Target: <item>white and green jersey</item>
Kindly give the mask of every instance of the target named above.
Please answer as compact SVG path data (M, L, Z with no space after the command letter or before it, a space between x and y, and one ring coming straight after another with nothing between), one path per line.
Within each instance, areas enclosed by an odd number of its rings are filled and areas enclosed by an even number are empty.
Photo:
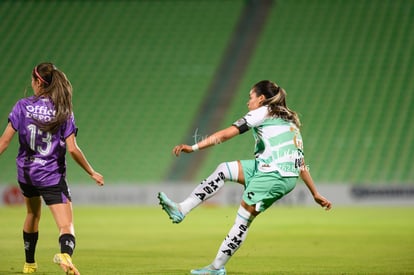
M299 169L303 162L303 144L301 135L297 126L293 123L282 119L278 117L273 117L269 116L268 109L266 105L247 113L244 117L232 124L239 129L241 134L251 128L256 142L255 147L255 155L258 162L258 170L265 172L269 172L278 171L282 177L297 177L299 174Z

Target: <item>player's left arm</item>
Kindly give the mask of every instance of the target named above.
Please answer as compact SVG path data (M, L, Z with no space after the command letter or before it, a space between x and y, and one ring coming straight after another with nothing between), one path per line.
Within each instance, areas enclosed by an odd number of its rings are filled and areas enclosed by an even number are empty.
M13 137L16 132L12 126L10 122L9 122L6 127L1 137L0 138L0 155L7 149Z
M91 176L91 178L95 180L97 184L101 186L104 185L104 179L102 175L95 171L87 160L85 156L82 151L77 144L76 140L75 133L70 134L66 139L67 150L75 161Z
M300 176L308 188L312 195L316 203L317 203L321 206L327 210L330 210L332 206L331 202L320 194L318 191L309 171L306 167L303 161L303 165L300 171Z

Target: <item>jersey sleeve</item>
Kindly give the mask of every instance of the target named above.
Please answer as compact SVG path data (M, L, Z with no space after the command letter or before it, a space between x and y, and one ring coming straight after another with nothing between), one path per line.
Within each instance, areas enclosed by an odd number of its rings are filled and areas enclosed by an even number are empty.
M238 120L232 124L233 126L237 127L240 133L241 134L249 130L250 128L255 127L259 125L265 120L268 115L268 111L266 106L263 106L257 109L256 109L249 112L243 117Z
M76 126L74 117L73 112L72 114L68 120L65 123L63 132L63 136L65 139L73 133L74 133L76 137L78 129Z
M21 111L20 101L18 101L14 106L8 117L8 121L12 124L11 125L15 131L17 131L19 130L20 122L20 115Z

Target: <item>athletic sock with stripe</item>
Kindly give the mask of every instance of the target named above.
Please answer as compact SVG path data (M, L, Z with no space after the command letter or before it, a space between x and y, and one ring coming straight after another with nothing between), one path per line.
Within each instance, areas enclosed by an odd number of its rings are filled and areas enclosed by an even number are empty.
M199 184L186 199L179 204L180 211L185 215L189 213L193 209L203 202L215 195L220 189L224 184L224 182L230 180L237 181L238 169L238 164L236 160L232 162L227 162L219 164L213 173Z
M219 249L215 259L212 264L217 269L224 267L225 265L235 253L242 244L246 238L248 231L249 227L255 216L251 215L246 209L240 206L233 226L230 230L228 234L222 243Z

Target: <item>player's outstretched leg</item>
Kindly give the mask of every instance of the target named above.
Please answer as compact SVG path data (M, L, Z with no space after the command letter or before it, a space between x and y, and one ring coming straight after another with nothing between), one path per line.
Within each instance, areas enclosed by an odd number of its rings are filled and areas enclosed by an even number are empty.
M226 275L226 269L223 267L219 269L213 269L215 268L211 265L198 269L195 269L191 270L191 274L196 275Z
M54 263L58 264L63 270L67 275L80 275L79 271L77 269L72 262L72 260L69 254L65 253L58 253L57 255L56 253L53 259Z
M237 181L238 179L239 168L238 167L238 161L233 161L231 162L224 162L219 164L212 174L211 174L204 180L194 188L192 192L180 203L175 203L171 201L166 197L164 193L159 193L160 203L164 209L173 221L175 223L181 222L184 217L191 211L205 201L217 194L217 193L223 186L226 180Z
M178 204L169 199L165 193L159 191L158 195L159 203L162 207L162 208L167 214L174 224L175 223L179 223L183 220L185 216L180 210Z

